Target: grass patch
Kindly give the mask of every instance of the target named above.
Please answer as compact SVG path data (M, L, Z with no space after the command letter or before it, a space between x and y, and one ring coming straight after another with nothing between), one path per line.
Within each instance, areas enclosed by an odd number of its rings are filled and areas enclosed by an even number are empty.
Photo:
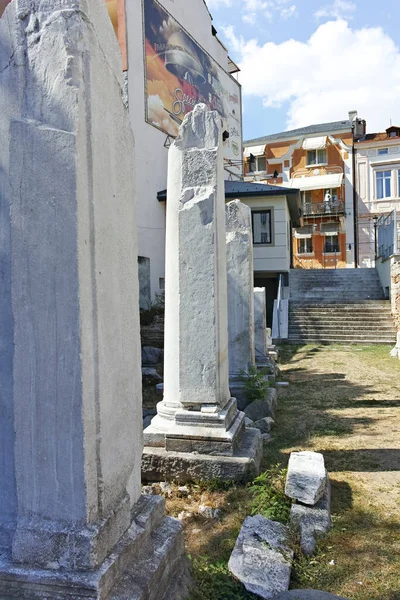
M252 499L251 503L252 507L251 514L254 515L260 514L266 518L286 524L289 520L290 510L292 502L284 493L287 469L277 464L257 477L249 488Z
M223 562L209 563L206 558L202 557L194 560L192 563L192 571L195 584L192 592L188 600L251 600L259 597L246 591L241 583L235 580L229 572L227 564Z

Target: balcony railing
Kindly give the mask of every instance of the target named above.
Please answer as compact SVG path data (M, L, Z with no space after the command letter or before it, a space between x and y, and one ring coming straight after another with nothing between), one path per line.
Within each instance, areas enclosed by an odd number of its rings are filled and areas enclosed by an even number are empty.
M317 203L311 202L303 203L302 208L302 215L306 217L309 216L319 216L323 215L330 216L345 215L345 205L344 201L340 200L325 201L327 202Z

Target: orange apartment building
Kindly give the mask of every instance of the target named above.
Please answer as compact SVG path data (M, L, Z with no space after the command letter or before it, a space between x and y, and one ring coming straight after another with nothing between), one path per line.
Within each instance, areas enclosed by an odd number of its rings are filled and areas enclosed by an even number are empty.
M292 267L297 268L343 268L357 266L357 244L355 224L356 218L354 152L354 142L365 134L365 121L358 119L356 112L350 112L348 120L315 125L249 140L244 143L245 180L261 182L300 190L303 222L302 226L292 230Z

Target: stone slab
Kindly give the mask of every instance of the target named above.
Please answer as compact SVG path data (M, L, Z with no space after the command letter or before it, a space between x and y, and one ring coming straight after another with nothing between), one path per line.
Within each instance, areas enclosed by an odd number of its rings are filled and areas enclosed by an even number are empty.
M271 417L265 417L261 419L254 422L252 426L260 430L262 434L270 433L273 426L275 422L273 418Z
M265 417L269 417L274 418L276 410L277 404L277 392L275 388L270 388L266 394L265 399L260 400L256 400L249 404L244 410L245 416L253 421L257 421Z
M147 482L162 481L166 480L184 483L192 481L212 479L216 478L227 481L249 481L259 474L262 452L262 442L261 433L255 429L246 429L233 456L216 456L201 454L173 452L167 452L163 447L153 447L145 446L142 458L142 481Z
M313 506L322 498L326 485L326 472L323 455L315 452L306 451L304 452L292 452L289 459L288 470L285 488L286 495L305 504Z
M315 590L309 589L301 589L299 590L291 590L275 596L274 600L350 600L343 597L322 591Z
M142 496L136 507L131 526L111 554L98 569L91 571L81 571L33 569L10 562L7 556L0 556L0 598L32 600L138 600L156 600L170 598L170 590L174 588L177 599L183 600L187 592L189 579L185 565L185 556L183 532L181 522L164 516L165 500L159 496ZM175 590L175 580L181 576L181 593Z
M309 555L313 554L317 544L317 540L325 535L329 530L331 526L331 513L330 509L331 495L331 487L328 474L326 475L326 485L323 497L315 506L308 506L301 504L293 504L291 508L290 519L292 525L300 533L300 540L301 548L304 554Z
M142 349L142 365L147 366L156 365L163 362L164 355L164 351L162 349L149 346L143 346Z
M228 564L229 569L234 576L242 582L247 590L267 600L273 598L280 592L287 591L289 587L293 552L290 548L287 541L289 533L289 528L280 523L266 519L260 515L252 517L247 517L244 522Z

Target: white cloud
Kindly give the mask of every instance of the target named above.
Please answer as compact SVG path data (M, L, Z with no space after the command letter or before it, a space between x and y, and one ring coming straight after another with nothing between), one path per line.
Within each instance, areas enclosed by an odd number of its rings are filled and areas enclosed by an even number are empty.
M270 22L272 22L276 19L287 19L297 14L296 5L286 6L290 0L243 0L241 7L243 13L242 20L248 24L255 25L258 21L263 20Z
M281 8L281 18L285 20L295 16L297 16L297 10L296 5L292 5L286 8Z
M246 40L236 36L232 27L223 30L232 48L238 54L244 95L261 97L266 108L282 107L288 104L287 125L289 129L315 123L346 119L349 110L357 109L360 117L366 118L369 131L386 129L391 118L400 124L400 52L391 38L380 27L372 28L353 29L342 19L321 24L306 43L291 39L279 44L269 42L261 46L256 39Z
M325 18L343 18L347 19L351 18L351 14L358 8L355 3L349 0L334 0L333 4L324 6L320 9L314 13L314 17L319 20Z

